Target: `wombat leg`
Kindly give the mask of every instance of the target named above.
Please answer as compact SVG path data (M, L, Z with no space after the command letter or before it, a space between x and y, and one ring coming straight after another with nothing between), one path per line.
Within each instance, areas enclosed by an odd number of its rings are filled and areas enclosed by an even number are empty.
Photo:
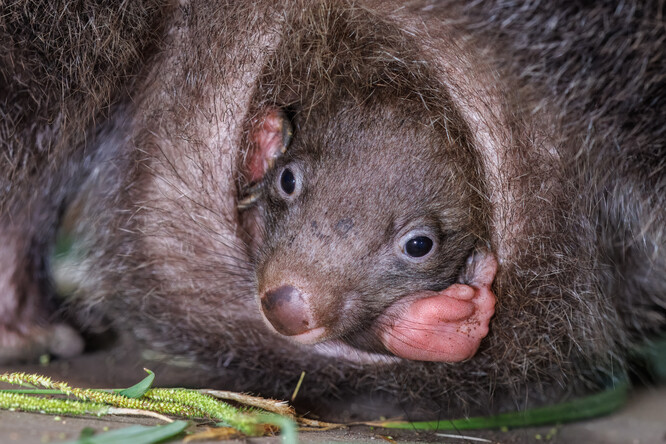
M37 284L31 279L26 271L25 261L20 259L20 249L15 237L0 233L0 240L5 240L0 248L0 364L28 361L37 361L41 355L50 354L60 357L69 357L77 355L83 351L84 343L79 334L72 328L64 323L48 323L48 311L40 294Z
M63 358L69 358L81 354L84 348L84 342L80 335L71 327L62 323L42 326L26 324L14 325L0 325L0 365L22 362L36 362L40 356L47 354Z
M465 274L469 281L463 284L455 284L439 292L420 292L400 302L383 315L378 324L380 329L379 336L385 347L395 355L407 359L414 360L444 362L458 362L471 358L476 352L482 340L488 333L490 320L493 316L496 298L491 289L497 269L497 263L491 253L477 253L472 256Z

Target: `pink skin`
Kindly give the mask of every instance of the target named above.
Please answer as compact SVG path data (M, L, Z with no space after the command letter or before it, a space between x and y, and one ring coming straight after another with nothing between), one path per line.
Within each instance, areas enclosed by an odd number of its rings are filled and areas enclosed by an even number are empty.
M272 108L268 108L261 116L257 118L250 134L250 140L253 146L253 149L247 158L245 169L248 178L251 183L260 181L263 177L274 161L285 149L283 137L285 121L283 114L278 109Z
M408 301L400 302L391 308L378 322L380 339L387 349L397 356L406 359L422 361L447 362L458 362L471 358L476 352L482 339L488 334L490 318L494 315L495 296L490 289L497 270L496 260L488 253L477 258L470 285L455 284L439 292L426 292L413 295L417 300L410 297Z

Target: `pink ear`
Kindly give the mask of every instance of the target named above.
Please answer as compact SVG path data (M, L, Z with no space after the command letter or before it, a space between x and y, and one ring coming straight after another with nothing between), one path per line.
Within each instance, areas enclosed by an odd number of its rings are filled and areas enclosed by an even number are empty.
M471 358L476 353L481 341L488 333L490 320L494 314L495 296L490 289L497 270L497 264L493 256L488 253L476 253L469 285L455 284L439 292L426 292L416 295L408 301L399 303L386 314L381 323L380 338L389 351L400 357L413 360L447 362L456 362Z
M249 138L251 145L245 160L245 172L250 183L256 183L262 179L277 157L286 150L291 134L291 127L288 120L282 111L277 108L270 107L253 120L252 127L250 131Z

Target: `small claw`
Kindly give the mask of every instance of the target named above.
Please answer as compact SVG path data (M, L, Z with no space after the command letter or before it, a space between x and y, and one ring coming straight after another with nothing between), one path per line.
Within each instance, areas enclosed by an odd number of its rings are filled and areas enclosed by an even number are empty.
M285 118L282 123L282 142L280 150L282 154L286 152L289 145L293 136L293 129L291 124L288 119Z
M238 210L244 210L251 207L254 203L258 201L262 194L262 184L258 183L249 188L244 195L244 197L239 200L237 206Z

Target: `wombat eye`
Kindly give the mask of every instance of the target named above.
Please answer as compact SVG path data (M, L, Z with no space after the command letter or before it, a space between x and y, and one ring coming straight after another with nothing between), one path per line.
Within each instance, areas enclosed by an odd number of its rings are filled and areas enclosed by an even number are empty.
M433 241L429 238L425 236L418 236L408 240L405 244L404 248L404 252L410 256L415 258L419 258L424 256L430 252L433 246Z
M283 168L276 181L276 186L278 189L280 195L285 199L290 200L296 197L300 192L302 185L302 175L300 167L293 163Z
M292 171L287 167L282 173L280 179L280 185L282 189L286 194L291 195L295 191L296 187L296 179Z

